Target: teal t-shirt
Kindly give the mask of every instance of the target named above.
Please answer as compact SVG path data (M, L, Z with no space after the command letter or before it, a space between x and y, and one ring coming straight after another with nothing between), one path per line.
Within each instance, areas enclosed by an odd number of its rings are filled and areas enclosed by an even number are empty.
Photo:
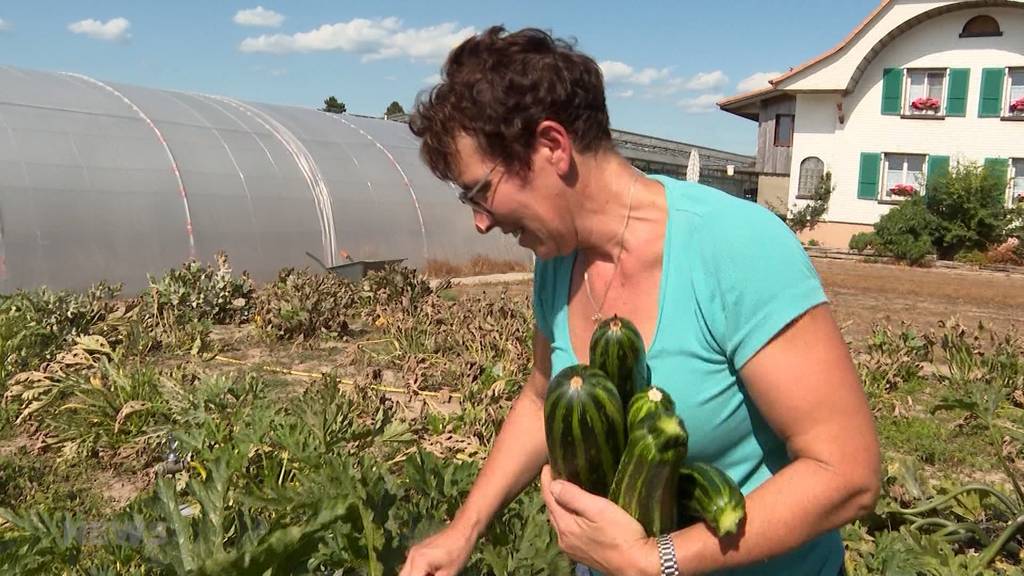
M765 208L710 187L660 176L651 176L664 185L668 210L659 298L659 315L647 358L653 384L669 392L689 432L688 460L712 463L730 475L747 495L789 462L785 446L767 424L749 396L738 373L745 363L785 326L811 308L827 301L819 277L796 237L780 219ZM569 339L567 300L575 253L536 262L534 277L534 312L537 325L552 345L552 374L578 362ZM843 546L838 531L830 531L786 554L761 563L720 573L734 575L836 576L843 561Z

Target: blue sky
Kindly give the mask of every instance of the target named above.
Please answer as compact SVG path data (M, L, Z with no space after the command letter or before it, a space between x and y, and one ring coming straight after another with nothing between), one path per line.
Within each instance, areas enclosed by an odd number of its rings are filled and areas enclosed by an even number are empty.
M448 49L464 37L496 23L512 29L534 25L578 40L578 47L603 64L613 127L743 153L755 152L756 124L718 110L713 102L762 83L766 73L780 73L834 46L878 4L877 0L739 0L726 2L658 1L636 2L529 0L506 2L444 0L352 2L309 0L282 2L99 0L0 1L0 65L81 73L103 80L225 95L255 101L319 107L326 96L335 95L354 113L381 115L392 99L409 109L417 93L430 85Z

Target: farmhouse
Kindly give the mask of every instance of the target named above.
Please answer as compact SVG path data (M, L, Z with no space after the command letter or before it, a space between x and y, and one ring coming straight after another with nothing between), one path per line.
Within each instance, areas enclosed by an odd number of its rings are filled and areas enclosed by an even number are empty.
M1006 180L1006 204L1024 199L1024 1L1002 0L941 1L883 0L867 18L831 50L771 80L768 87L719 101L720 109L758 122L757 169L759 203L780 211L805 204L825 173L831 173L833 191L825 221L803 235L827 246L845 247L853 233L869 230L882 215L912 194L927 194L928 181L962 160L982 163Z

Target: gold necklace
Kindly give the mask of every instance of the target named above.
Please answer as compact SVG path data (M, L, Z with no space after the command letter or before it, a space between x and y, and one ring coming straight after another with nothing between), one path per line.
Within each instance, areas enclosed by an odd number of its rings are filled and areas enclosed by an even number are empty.
M619 248L616 257L612 274L607 284L599 307L595 302L592 295L589 280L589 271L584 271L585 286L588 298L595 312L591 318L596 325L601 322L603 318L602 311L611 286L618 269L622 251L624 246L624 235L630 219L633 197L636 182L641 172L635 169L635 174L630 186L628 204L626 217L621 231L619 237Z

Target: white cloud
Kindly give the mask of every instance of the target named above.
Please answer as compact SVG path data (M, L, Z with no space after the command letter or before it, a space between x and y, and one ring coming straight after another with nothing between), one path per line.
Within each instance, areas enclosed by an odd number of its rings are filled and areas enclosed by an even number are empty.
M244 39L238 48L244 52L286 53L324 51L339 51L361 54L363 61L402 57L418 60L438 61L443 59L452 48L466 38L477 32L473 27L456 28L456 23L449 22L423 28L404 28L401 21L396 17L372 20L357 18L349 21L323 25L313 30L288 35L284 34L263 35Z
M441 83L442 79L439 73L434 74L429 76L423 79L423 84L434 85Z
M637 84L644 85L648 85L657 80L667 78L670 72L668 68L657 69L653 68L644 68L633 75L631 82Z
M781 72L759 72L749 76L738 83L737 88L739 92L746 92L769 87L769 80L781 75Z
M233 21L237 24L242 26L257 27L279 27L285 18L283 15L272 10L265 9L261 6L255 7L257 8L240 10L233 16Z
M695 91L703 91L716 90L721 88L728 84L729 80L725 73L720 70L716 70L711 72L702 72L697 74L685 82L685 89Z
M671 78L661 86L656 87L652 91L654 95L661 96L667 96L685 91L699 92L719 90L727 85L729 80L727 75L719 69L711 72L700 72L689 78Z
M668 97L681 92L721 92L729 82L728 76L721 70L698 73L691 77L673 77L671 68L649 68L637 69L623 62L607 60L599 63L607 85L632 85L641 88L636 91L623 89L612 95L620 97L631 97L635 95L641 98L647 99Z
M0 19L0 31L5 31L11 29L11 24L7 21L1 18Z
M628 80L633 73L633 68L625 63L614 61L603 61L598 64L602 71L606 83L629 81Z
M676 104L688 113L704 113L714 111L716 102L725 98L724 94L705 94L691 98L681 100Z
M118 17L105 22L93 19L87 19L72 23L68 25L68 29L75 34L83 34L92 38L111 41L126 39L130 37L128 30L131 25L129 21L122 17Z
M449 51L468 37L476 33L473 27L466 27L456 30L455 23L444 23L439 25L416 29L407 29L394 34L382 48L374 53L364 56L364 61L407 56L414 60L441 60L447 55Z
M668 77L670 70L667 68L658 69L649 67L638 71L626 64L621 62L608 60L598 63L601 69L606 83L626 83L646 86L651 84L656 81Z

